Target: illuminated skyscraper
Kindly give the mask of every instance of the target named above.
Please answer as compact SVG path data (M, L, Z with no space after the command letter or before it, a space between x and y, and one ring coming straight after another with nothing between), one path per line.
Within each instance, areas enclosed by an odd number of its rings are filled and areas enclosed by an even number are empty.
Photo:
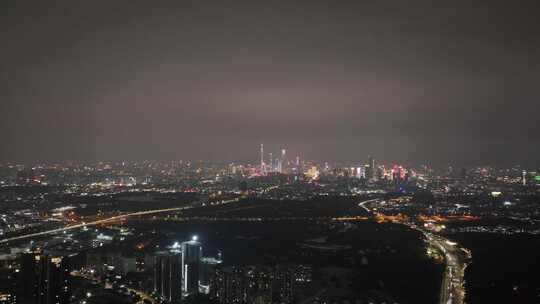
M49 304L60 304L69 303L70 299L70 281L69 283L70 271L68 257L37 254L29 253L31 254L24 254L21 258L21 277L23 285L21 291L26 294L21 294L18 298L24 303Z
M375 159L372 156L370 159L370 164L372 172L372 180L377 180L378 176L378 171L376 165Z
M274 270L272 280L272 295L273 303L293 303L294 299L293 289L294 283L294 274L292 270L286 267L281 267L277 266Z
M166 255L164 252L157 252L159 253L155 253L155 255L153 258L153 269L154 273L153 278L153 293L158 297L162 297L162 291L164 288L162 287L163 281L164 276L161 270L162 266L162 261Z
M154 294L164 301L171 303L178 303L181 299L181 272L181 254L179 250L180 246L176 243L170 251L164 251L156 253L154 260Z
M199 278L200 262L202 254L202 247L200 242L198 242L196 236L190 241L184 242L181 244L182 252L182 296L187 296L199 293Z
M18 273L17 287L18 287L17 293L17 297L20 303L34 303L37 301L35 299L37 295L37 278L36 274L37 262L37 257L38 257L36 253L31 252L22 254L19 259L21 267Z
M204 257L201 260L200 268L199 285L199 291L204 294L210 294L210 286L212 281L213 281L216 269L222 262L222 260L218 258Z
M223 304L236 303L281 303L286 304L294 302L294 273L291 268L283 267L246 266L244 267L218 267L215 273L215 277L213 281L210 296L218 302Z
M392 169L392 180L396 183L400 183L401 181L401 167L397 165L394 165Z
M368 159L368 163L365 167L366 169L365 174L367 179L372 181L376 179L376 173L377 175L375 164L375 160L373 157L369 156Z
M261 142L260 149L260 168L261 174L263 174L265 173L264 156L264 146Z
M286 173L286 149L282 149L281 152L281 157L280 162L281 164L280 169L280 173Z
M356 170L355 176L358 178L365 178L365 168L363 167L357 167Z

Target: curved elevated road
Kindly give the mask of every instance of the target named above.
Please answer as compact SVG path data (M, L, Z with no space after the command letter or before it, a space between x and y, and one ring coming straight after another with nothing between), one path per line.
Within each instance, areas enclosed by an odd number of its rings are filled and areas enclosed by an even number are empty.
M467 266L466 260L471 258L471 253L466 249L461 247L456 243L452 242L445 238L427 231L410 222L402 222L398 222L422 233L428 243L437 248L444 254L446 265L439 298L439 304L464 304L465 295L464 278L465 269ZM358 206L364 209L374 216L376 214L367 205L372 203L376 203L380 201L379 199L372 199L358 203Z

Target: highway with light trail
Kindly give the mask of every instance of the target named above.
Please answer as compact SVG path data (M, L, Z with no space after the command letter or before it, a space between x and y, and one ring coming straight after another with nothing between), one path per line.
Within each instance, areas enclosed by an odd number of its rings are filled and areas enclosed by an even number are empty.
M0 240L0 244L8 243L8 242L30 238L43 236L51 234L60 233L66 231L82 228L89 226L104 224L135 216L139 216L170 212L179 211L190 208L189 206L180 207L163 209L150 210L124 214L103 219L86 223L84 221L83 223L45 231L29 234L22 235Z
M413 223L400 221L399 223L407 226L422 233L429 244L439 249L444 255L446 264L439 297L439 304L463 304L465 299L465 295L464 276L467 265L466 261L471 259L471 255L470 251L447 239L439 235L427 231ZM376 213L366 205L379 202L379 199L372 199L358 203L358 206L364 209L374 216Z
M54 234L81 228L109 223L124 219L129 217L140 216L172 212L180 211L192 208L201 204L201 203L197 201L185 206L172 208L160 209L156 209L123 214L103 219L90 222L85 222L78 224L50 230L34 233L21 235L8 238L0 240L0 245L15 241ZM234 202L238 202L240 198L233 198L235 199L223 200L218 203L220 204L226 204Z

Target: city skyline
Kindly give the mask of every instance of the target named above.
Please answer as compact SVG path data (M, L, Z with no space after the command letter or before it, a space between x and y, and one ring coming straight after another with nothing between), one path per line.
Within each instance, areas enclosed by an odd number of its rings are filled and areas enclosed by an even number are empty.
M432 168L380 163L374 155L352 165L305 161L290 154L290 150L283 146L254 145L252 152L259 156L277 150L272 156L247 165L243 164L179 161L112 162L43 164L32 167L0 164L0 302L9 304L58 303L99 304L112 303L138 304L177 303L319 303L340 300L416 303L484 303L503 298L510 302L533 303L537 295L535 268L530 263L538 259L530 249L539 242L538 197L540 190L540 170L521 167Z
M0 5L0 304L275 304L368 303L463 304L540 302L540 264L536 248L540 248L540 85L540 1L464 0L449 1L353 0L332 1L206 0L25 1L5 0Z
M345 0L339 1L199 0L29 1L5 0L0 3L0 304L251 304L392 303L439 304L540 303L540 262L536 248L540 248L540 56L540 1L476 0Z
M416 160L404 160L399 158L381 159L376 155L370 154L358 155L349 159L337 159L332 157L324 159L316 159L305 157L311 153L288 148L288 146L281 144L265 148L265 144L261 143L258 147L258 151L251 150L251 158L243 159L234 158L210 159L195 158L145 159L122 158L116 159L59 159L49 160L43 159L25 160L0 160L0 165L7 166L36 166L89 164L102 163L137 163L152 162L165 163L169 162L173 163L178 162L195 163L206 163L240 165L247 165L258 167L263 171L271 167L273 171L280 172L283 165L287 164L293 166L307 163L316 163L320 164L329 163L339 166L345 165L366 164L372 164L376 160L378 164L387 165L405 164L409 166L425 166L439 170L450 167L462 169L480 167L492 167L497 168L520 167L535 170L540 166L533 162L521 162L517 160L511 160L503 162L490 162L485 159L474 162L458 162L454 160L450 160L443 162L437 162L430 159Z

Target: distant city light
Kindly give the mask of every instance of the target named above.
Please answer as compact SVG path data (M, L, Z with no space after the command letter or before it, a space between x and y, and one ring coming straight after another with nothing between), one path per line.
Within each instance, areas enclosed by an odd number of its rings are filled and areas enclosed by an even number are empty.
M501 195L503 193L499 191L492 191L491 194L493 197L497 197Z
M197 241L198 239L197 235L193 235L195 236L192 236L192 241Z

